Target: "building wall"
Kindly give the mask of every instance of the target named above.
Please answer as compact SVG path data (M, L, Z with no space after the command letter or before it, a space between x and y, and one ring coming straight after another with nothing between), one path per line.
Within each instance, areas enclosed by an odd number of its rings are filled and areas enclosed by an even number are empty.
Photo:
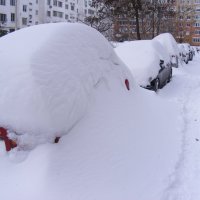
M192 34L192 39L191 44L195 46L198 45L199 47L200 43L200 0L194 0L195 16L194 14L195 21L193 25Z
M66 22L64 21L71 22L84 21L84 17L94 14L94 9L90 6L91 0L12 0L16 4L12 5L10 4L11 0L6 0L5 1L5 5L0 5L0 25L0 29L2 29L10 31L15 30L29 26L46 23L55 22ZM1 20L1 18L5 17L1 15L6 14L6 20ZM11 19L11 13L12 15L12 22ZM13 14L15 19L13 20Z
M11 30L15 29L15 20L13 21L11 21L11 13L15 14L15 8L16 10L15 6L11 6L10 3L10 1L5 1L5 5L0 5L0 28L4 30ZM3 15L6 15L5 19L2 18L4 18ZM16 20L16 15L15 18Z

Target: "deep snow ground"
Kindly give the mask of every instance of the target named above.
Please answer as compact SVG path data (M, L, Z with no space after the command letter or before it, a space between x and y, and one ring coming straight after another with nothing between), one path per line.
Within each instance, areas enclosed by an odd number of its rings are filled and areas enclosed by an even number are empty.
M174 171L171 176L171 180L168 186L163 195L163 200L196 200L200 199L200 55L197 55L193 61L183 67L184 68L174 69L174 74L173 81L166 88L161 91L159 91L159 95L172 101L178 102L181 111L182 125L182 129L181 131L183 135L182 144L182 152L180 156Z
M179 69L174 69L174 75L171 83L155 94L146 90L142 90L130 93L125 90L121 90L117 82L111 82L116 86L114 90L106 89L107 85L103 85L98 89L97 93L85 118L67 135L63 137L58 145L48 144L41 145L31 151L26 159L22 162L15 162L15 151L8 155L3 150L3 145L0 141L0 188L0 199L35 200L110 200L200 200L199 188L200 184L200 140L200 108L199 104L200 96L200 54L193 61ZM163 109L165 113L159 112ZM16 153L19 159L20 154Z

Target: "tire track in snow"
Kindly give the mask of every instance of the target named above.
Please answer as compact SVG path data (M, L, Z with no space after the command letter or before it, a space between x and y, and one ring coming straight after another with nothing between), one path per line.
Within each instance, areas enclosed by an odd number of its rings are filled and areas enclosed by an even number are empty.
M200 200L200 107L194 106L200 104L200 77L192 75L185 74L183 78L183 84L184 89L181 95L178 96L178 100L181 102L182 106L181 113L183 125L181 130L182 134L182 151L173 173L170 178L170 183L168 187L164 193L163 200Z

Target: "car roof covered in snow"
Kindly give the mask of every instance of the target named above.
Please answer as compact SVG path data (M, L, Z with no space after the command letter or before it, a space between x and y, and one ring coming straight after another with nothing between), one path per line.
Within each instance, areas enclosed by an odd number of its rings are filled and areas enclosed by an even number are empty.
M131 76L124 64L118 58L107 40L97 31L85 25L72 23L54 23L34 26L11 33L5 36L0 39L0 57L1 61L0 70L0 125L22 134L26 133L52 136L65 134L83 115L88 106L88 99L99 84L110 76L118 77L119 81L123 82L125 78L131 79Z
M182 43L182 44L187 52L191 51L190 50L190 44L188 43Z
M186 51L183 44L178 44L179 51L180 53L184 53L185 55Z
M177 44L173 36L169 33L163 33L159 35L154 38L153 40L156 40L160 42L166 49L170 55L177 55L178 57L179 52Z
M139 85L144 86L148 85L149 84L149 80L150 76L153 80L156 77L160 69L160 60L164 60L167 64L170 60L169 55L164 48L160 43L154 40L142 40L138 41L133 41L129 42L119 43L115 50L118 55L129 68L131 71L133 76Z

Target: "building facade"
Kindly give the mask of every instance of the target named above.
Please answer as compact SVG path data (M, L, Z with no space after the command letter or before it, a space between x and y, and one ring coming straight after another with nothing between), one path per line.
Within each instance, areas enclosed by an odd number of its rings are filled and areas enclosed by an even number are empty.
M85 17L89 16L94 14L94 9L90 6L92 2L91 0L0 0L0 30L4 30L9 32L29 26L46 23L55 22L79 22L84 21Z

